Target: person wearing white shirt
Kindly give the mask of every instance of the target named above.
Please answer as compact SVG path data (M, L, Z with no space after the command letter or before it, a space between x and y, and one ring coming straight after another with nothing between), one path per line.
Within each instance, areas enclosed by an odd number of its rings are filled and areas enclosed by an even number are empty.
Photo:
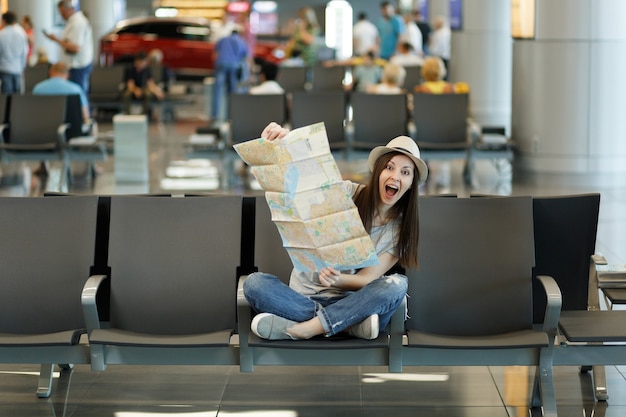
M86 93L89 91L89 80L93 65L94 56L93 35L91 26L88 20L82 11L77 11L74 6L71 0L60 0L57 5L60 14L67 23L60 37L53 34L45 34L49 39L59 44L63 52L62 60L70 67L70 80L80 85Z
M268 62L264 62L261 66L261 76L262 82L258 85L254 86L249 89L249 94L255 94L259 95L264 94L283 94L286 92L284 90L276 80L279 70L277 65Z
M24 30L17 22L17 18L14 12L8 11L2 14L2 30L0 30L0 67L1 93L6 94L19 93L21 89L21 75L26 65L28 50L28 41L27 36Z
M354 55L363 56L369 52L376 50L378 39L378 30L376 26L368 20L365 11L358 14L358 21L353 27L353 43Z
M445 66L447 72L448 72L449 62L451 51L451 31L446 19L442 16L438 16L435 20L434 25L435 30L431 33L429 50L431 55L441 58Z
M400 38L400 42L407 42L411 45L412 49L412 53L419 56L420 58L423 57L422 40L422 34L419 28L412 18L411 14L404 14L405 28L405 32Z

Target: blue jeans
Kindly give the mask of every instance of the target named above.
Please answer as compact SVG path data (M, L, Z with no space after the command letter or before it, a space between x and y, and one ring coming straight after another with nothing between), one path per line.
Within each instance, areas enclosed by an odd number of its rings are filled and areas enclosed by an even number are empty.
M228 97L231 92L236 92L238 80L237 75L237 71L241 64L219 64L215 69L215 81L213 89L212 106L212 118L217 119L220 113L220 106L224 87L226 87L226 103L228 103ZM225 112L226 118L228 118L228 112Z
M2 94L6 94L21 93L21 74L13 74L4 72L0 72L1 90Z
M76 83L82 87L84 92L87 94L89 93L90 83L90 75L92 71L93 66L94 65L90 64L86 66L81 68L71 68L69 72L69 80Z
M343 296L334 297L316 296L306 296L297 292L271 274L258 272L250 275L246 280L243 287L244 295L255 311L271 313L296 322L304 322L317 316L320 320L326 336L332 336L362 321L373 314L379 314L379 325L381 330L387 327L393 315L406 295L408 284L407 278L399 273L380 277L357 291L346 291Z

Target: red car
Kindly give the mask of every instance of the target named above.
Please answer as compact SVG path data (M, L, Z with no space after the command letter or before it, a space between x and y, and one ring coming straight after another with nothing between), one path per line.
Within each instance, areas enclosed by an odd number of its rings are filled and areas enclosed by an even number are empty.
M213 57L214 43L212 39L212 30L209 20L203 18L175 17L170 18L150 17L143 17L120 21L112 31L101 38L100 45L100 64L105 66L121 60L132 61L132 56L139 51L149 52L154 49L159 49L163 54L163 63L175 72L196 73L209 73L214 69ZM276 62L280 59L273 54L280 46L278 42L257 41L253 57Z

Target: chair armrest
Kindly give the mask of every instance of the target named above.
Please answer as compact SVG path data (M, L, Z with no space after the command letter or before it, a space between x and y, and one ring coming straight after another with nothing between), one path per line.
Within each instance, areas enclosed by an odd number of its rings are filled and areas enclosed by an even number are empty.
M71 126L69 125L71 124L65 123L58 125L57 132L59 144L62 146L66 143L66 133L67 129Z
M96 301L98 292L103 283L104 283L110 278L106 275L94 275L89 277L84 286L81 296L81 301L87 330L90 335L92 330L101 328L101 324Z
M542 330L549 334L551 342L556 337L562 304L562 295L557 283L551 276L541 275L536 277L541 283L545 291L547 299L546 309L544 317Z

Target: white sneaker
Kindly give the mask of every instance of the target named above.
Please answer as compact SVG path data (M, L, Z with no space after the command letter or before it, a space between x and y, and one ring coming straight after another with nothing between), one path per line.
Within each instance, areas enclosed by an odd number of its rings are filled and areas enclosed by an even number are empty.
M356 324L349 328L348 334L355 337L367 340L372 340L377 338L379 334L379 317L377 314L373 314L361 322Z
M251 323L251 331L259 337L269 340L293 340L297 339L287 333L285 330L293 326L297 323L273 314L267 313L260 313L254 317Z

